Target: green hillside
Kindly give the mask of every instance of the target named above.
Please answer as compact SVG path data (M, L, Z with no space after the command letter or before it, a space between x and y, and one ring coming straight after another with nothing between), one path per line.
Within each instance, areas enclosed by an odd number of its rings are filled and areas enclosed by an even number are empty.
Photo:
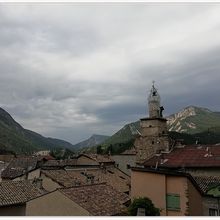
M134 137L138 134L138 130L140 133L140 123L141 122L137 121L136 122L125 125L124 127L114 134L109 138L105 141L104 141L102 145L105 146L107 146L111 144L113 145L116 144L129 142L131 139L136 138Z
M25 129L13 119L9 113L7 113L4 109L0 108L0 149L3 150L12 151L18 154L30 154L36 151L45 149L64 148L72 148L73 146L69 143L65 141L57 139L43 137L43 136L35 132L28 130Z
M189 106L181 111L168 117L168 127L170 131L176 131L181 133L185 133L194 134L202 132L207 131L210 129L215 129L216 127L220 127L220 113L218 112L213 112L206 108L197 107L193 106Z

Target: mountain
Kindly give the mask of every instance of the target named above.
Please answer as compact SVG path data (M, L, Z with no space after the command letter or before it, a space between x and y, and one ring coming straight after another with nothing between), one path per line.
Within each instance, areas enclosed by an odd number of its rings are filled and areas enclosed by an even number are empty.
M139 121L133 123L127 124L121 129L110 137L105 140L97 146L94 145L88 149L82 149L88 152L96 153L94 152L104 153L108 153L109 151L113 154L117 154L122 152L127 149L133 146L134 141L136 136L140 131L140 125Z
M91 137L84 141L78 143L74 145L73 144L73 148L78 149L82 148L86 148L101 144L107 139L109 138L109 136L101 135L97 135L95 134L91 136Z
M213 112L206 108L203 108L194 106L190 106L185 108L179 112L174 114L167 117L168 121L167 122L169 130L170 131L177 131L175 132L194 134L207 131L210 130L214 130L218 129L219 126L220 128L220 112Z
M102 145L106 146L112 144L124 143L128 142L137 135L140 131L140 122L138 121L135 122L127 124L121 129L110 137L105 141L104 141Z
M184 139L186 144L191 144L196 142L197 140L204 144L207 143L214 144L220 142L220 112L213 112L208 109L194 106L190 106L185 108L179 112L171 115L167 117L167 123L170 137L180 139ZM111 147L111 152L115 153L119 153L133 146L134 141L136 136L140 130L140 121L137 121L126 125L108 139L102 143L102 149L107 153Z
M0 108L0 148L1 150L12 151L18 154L29 154L34 152L35 151L46 149L61 148L70 148L74 149L72 144L68 142L62 140L51 138L47 138L35 132L25 129L11 117L11 115L7 112L4 109Z

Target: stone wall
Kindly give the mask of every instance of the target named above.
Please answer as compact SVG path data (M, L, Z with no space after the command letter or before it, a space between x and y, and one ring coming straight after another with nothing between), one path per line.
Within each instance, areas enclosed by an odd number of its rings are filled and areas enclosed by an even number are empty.
M160 118L156 118L152 119L150 118L144 118L146 119L141 119L141 136L137 137L134 144L137 151L137 155L136 160L140 163L152 157L159 151L169 151L169 147L170 145L167 128L166 121L166 119Z

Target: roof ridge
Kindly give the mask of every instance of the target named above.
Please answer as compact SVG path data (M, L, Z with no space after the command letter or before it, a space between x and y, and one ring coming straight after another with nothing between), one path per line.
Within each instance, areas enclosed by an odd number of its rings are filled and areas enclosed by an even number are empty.
M106 183L108 182L101 182L101 183L87 184L75 186L65 187L59 188L58 190L68 189L72 188L76 188L85 187L99 185L106 185L110 186Z

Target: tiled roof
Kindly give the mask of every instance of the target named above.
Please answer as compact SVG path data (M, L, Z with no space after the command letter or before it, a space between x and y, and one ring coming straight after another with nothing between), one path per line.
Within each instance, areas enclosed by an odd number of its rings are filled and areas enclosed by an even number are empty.
M214 176L192 176L193 178L196 182L200 188L204 193L208 193L207 192L211 187L220 185L220 177Z
M163 167L177 168L186 167L220 167L220 147L216 145L205 145L201 146L195 145L191 145L189 146L185 146L181 148L177 148L173 149L174 150L169 153L163 153L163 154L159 156L155 156L148 160L143 163L144 167L154 166Z
M130 177L118 169L114 167L110 167L106 169L97 168L89 169L57 170L42 170L43 175L44 174L61 185L65 187L70 187L80 185L85 185L93 183L101 183L105 182L109 185L110 185L117 190L121 192L125 192L129 191L130 179Z
M0 206L6 206L11 205L24 203L32 199L42 195L45 193L44 191L38 188L29 180L24 180L26 181L6 181L0 182Z
M77 163L77 159L66 159L62 160L49 160L43 164L43 167L58 167L62 168L66 166L75 166Z
M59 189L60 193L61 192L70 199L88 211L91 215L96 216L108 216L117 215L125 211L126 207L124 204L129 201L129 197L124 193L120 193L110 186L105 184L94 184L96 185L82 186L63 189Z
M25 173L35 169L37 166L37 161L38 161L36 157L21 157L17 158L14 158L9 164L6 168L6 169L2 171L1 176L2 178L9 179L13 179L22 175L25 174Z
M108 155L93 154L81 154L85 156L86 156L99 163L114 163L114 160ZM81 156L80 154L79 157Z

